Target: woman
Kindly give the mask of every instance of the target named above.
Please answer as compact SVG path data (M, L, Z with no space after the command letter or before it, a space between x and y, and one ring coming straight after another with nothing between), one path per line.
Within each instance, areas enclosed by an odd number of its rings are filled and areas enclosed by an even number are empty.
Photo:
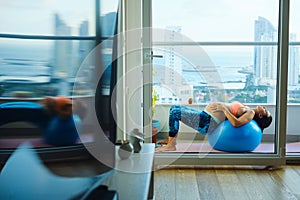
M243 125L247 123L251 120L255 120L262 131L270 125L272 121L272 117L265 107L260 105L252 109L239 102L236 101L230 104L219 102L210 103L206 106L204 111L200 111L189 107L175 105L170 108L169 123L169 136L168 140L167 145L160 147L155 152L172 151L176 150L176 139L179 128L179 121L193 128L199 132L203 134L212 133L219 124L225 120L229 120L234 127L238 127Z
M69 118L72 114L76 114L82 119L85 117L86 113L86 108L84 104L81 101L77 100L72 101L70 98L63 96L57 96L55 97L47 96L40 101L39 104L43 106L50 116L54 115L58 115L61 119L65 119Z

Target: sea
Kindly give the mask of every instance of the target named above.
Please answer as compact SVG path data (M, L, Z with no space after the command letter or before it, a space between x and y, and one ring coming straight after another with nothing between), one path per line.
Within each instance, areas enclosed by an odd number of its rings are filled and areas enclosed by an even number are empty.
M49 56L51 51L49 48L32 45L0 45L0 82L10 81L11 82L21 83L25 82L30 83L42 83L49 82L51 78L51 69L49 65L50 58Z
M248 52L244 51L235 51L225 52L216 51L214 52L208 52L205 59L209 59L210 66L196 66L188 62L182 61L182 72L181 72L183 80L188 84L194 86L201 86L206 84L211 81L207 80L208 76L208 71L215 71L211 78L218 84L222 84L222 88L227 89L243 89L245 85L247 76L253 72L253 67L254 59L252 50ZM157 68L159 72L159 66L164 66L165 64L163 60L156 60L154 59L153 64L157 64Z
M49 64L53 58L53 45L19 45L0 45L0 76L8 76L17 78L21 76L33 76L37 74L42 75L46 75L51 73L51 69L49 69ZM242 52L234 52L218 52L208 53L208 55L214 65L214 67L217 71L225 89L241 89L244 87L248 73L249 73L248 69L253 65L254 58L252 53ZM188 66L188 70L184 70L186 66L183 64L182 76L187 83L191 85L195 85L206 82L206 81L197 70L191 70L191 66ZM15 63L8 66L7 61ZM156 63L155 59L152 63Z

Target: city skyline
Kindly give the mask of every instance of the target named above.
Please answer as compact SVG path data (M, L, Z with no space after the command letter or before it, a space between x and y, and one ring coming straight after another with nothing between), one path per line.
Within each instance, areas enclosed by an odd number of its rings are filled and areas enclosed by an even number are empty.
M47 41L48 45L27 45L30 51L26 50L22 53L22 48L20 48L20 44L16 45L12 44L3 45L4 51L6 53L0 53L1 80L7 90L4 95L10 95L15 93L13 88L15 87L20 91L19 85L23 83L22 90L30 91L40 93L33 84L40 83L44 85L40 87L42 91L45 85L47 85L49 90L58 91L50 94L55 95L72 95L72 88L80 66L83 61L95 46L95 40L82 40L78 41L74 40L52 40L51 42ZM53 19L54 35L56 36L69 35L71 32L71 28L69 24L64 21L58 13L53 13ZM102 30L107 34L111 34L115 31L107 29L114 29L114 23L115 21L113 17L117 13L110 13L101 17L101 21L103 22ZM78 31L80 36L86 36L89 32L89 23L87 20L83 20L79 26ZM92 77L85 74L84 77L80 77L82 81L89 81ZM47 70L47 74L45 74L45 69ZM106 57L104 61L108 61ZM88 88L85 89L88 93ZM32 55L29 55L31 51Z
M61 71L71 77L74 77L79 66L85 56L85 53L90 52L84 44L84 41L80 41L76 46L69 41L55 41L53 49L54 49L53 60L49 63L54 67L56 72ZM264 85L269 84L273 85L276 80L276 48L272 47L257 47L250 51L255 51L253 57L258 60L263 62L256 62L252 61L257 80L254 82L258 85L262 84ZM83 18L76 22L76 32L72 22L70 25L64 13L62 17L59 13L54 13L51 17L55 16L55 20L54 33L56 35L72 35L75 33L81 35L90 35L90 21ZM257 27L252 31L253 37L250 41L256 41L265 42L276 41L277 39L276 27L272 24L276 19L277 14L272 13L271 22L266 16L255 18L253 22L253 27L249 30L253 30L255 26L255 22L265 21L260 24L269 24L270 26L264 30L260 31L260 33L264 33L260 37L256 37L257 31L256 32ZM298 80L296 75L299 70L299 60L294 59L298 57L298 52L297 47L290 47L290 53L292 62L289 73L289 85L298 85ZM180 85L174 81L181 82L181 78L176 77L176 74L172 75L169 74L164 76L165 81L169 77L168 84L175 86ZM167 55L164 57L174 63L172 64L168 63L168 68L178 68L175 70L180 71L180 66L173 64L180 61L177 58L173 59L173 55ZM186 28L176 24L176 27L180 27L180 33L185 32ZM221 25L218 29L219 30L223 27L225 36L230 27L225 28ZM296 34L292 33L293 40L297 40ZM258 13L255 13L245 21L254 18L252 17ZM276 6L272 5L272 10L277 10ZM243 32L239 32L232 34L232 36L240 34ZM247 14L246 12L241 18L241 21ZM224 4L224 1L219 0L217 1ZM227 1L229 6L233 2ZM197 32L197 26L193 32ZM199 35L206 31L201 31ZM212 37L218 33L213 33ZM234 25L235 20L231 21ZM230 37L223 40L227 41ZM238 36L237 41L241 40ZM181 19L177 22L180 24ZM208 1L205 5L209 5ZM259 11L263 11L263 9L259 9ZM215 16L215 17L219 16L219 13ZM224 16L224 20L228 17ZM163 17L161 21L165 21ZM237 9L237 6L232 9ZM154 13L158 11L155 9ZM249 27L245 26L247 30ZM222 34L224 32L218 31ZM194 3L196 1L190 1ZM210 32L212 29L206 32Z
M185 103L193 94L193 88L198 87L214 85L217 87L225 88L224 74L220 74L220 70L223 66L206 66L194 66L186 66L188 70L198 73L198 79L202 78L203 82L197 83L200 81L188 82L184 82L183 73L183 58L177 55L181 55L180 50L181 49L176 46L167 47L162 53L164 58L157 58L161 61L154 61L154 69L159 71L154 77L154 84L159 95L164 99L169 99L173 98L178 99L182 99ZM274 88L276 87L277 77L277 46L270 45L265 46L258 45L260 46L253 46L254 52L254 56L252 61L252 65L245 66L239 66L241 67L248 68L253 67L252 72L250 72L251 69L244 70L238 70L232 75L232 86L235 82L240 85L240 81L236 82L234 77L239 73L245 73L249 74L245 78L244 87L251 86L266 86L269 88L267 94L267 102L274 101ZM258 16L254 24L254 42L272 42L277 39L278 31L268 19ZM291 46L290 49L288 83L289 86L299 86L299 60L298 47ZM180 42L182 27L180 26L168 26L164 37L167 42ZM219 74L223 80L219 85L218 78L212 79L213 84L209 81L210 77L215 77ZM290 38L295 40L297 34L291 34ZM216 74L211 74L215 72L209 72L214 69L218 73ZM196 67L200 67L198 72L197 71ZM250 74L252 74L252 79Z

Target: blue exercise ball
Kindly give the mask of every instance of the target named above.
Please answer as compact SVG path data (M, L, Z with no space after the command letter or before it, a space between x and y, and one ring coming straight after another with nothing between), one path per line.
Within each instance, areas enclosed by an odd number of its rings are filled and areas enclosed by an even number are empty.
M235 127L227 120L223 121L213 132L208 134L208 139L209 143L214 149L222 151L231 152L247 152L252 151L260 144L262 137L262 132L257 123L253 120L244 125L239 127Z
M76 143L79 138L79 133L78 135L79 130L76 130L81 128L81 122L80 118L76 115L71 115L73 116L66 118L68 119L63 119L58 116L53 117L49 122L47 127L45 128L44 133L44 138L46 143L52 145L56 146L67 145L71 145Z

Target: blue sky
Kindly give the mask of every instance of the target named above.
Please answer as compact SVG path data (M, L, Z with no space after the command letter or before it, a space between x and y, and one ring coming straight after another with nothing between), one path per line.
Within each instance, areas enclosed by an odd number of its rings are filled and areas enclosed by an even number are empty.
M76 32L80 24L84 20L89 20L92 24L94 21L95 10L94 8L95 0L0 0L0 32L18 33L29 34L35 33L36 34L53 34L54 23L53 22L55 13L58 13L67 24L72 27ZM119 0L104 0L101 8L103 12L116 11L116 2ZM95 28L90 26L92 32Z
M167 0L153 0L153 26L163 28L168 25L177 25L182 26L182 33L194 40L199 41L254 41L254 21L260 16L267 18L277 29L278 19L278 0L185 0L181 1ZM300 36L300 24L298 23L300 20L298 12L300 8L300 0L291 0L291 11L293 18L291 22L291 32L297 32Z
M259 16L265 17L277 28L278 6L278 0L153 0L153 26L156 28L165 28L166 26L175 25L182 26L182 33L193 40L200 41L222 40L225 41L249 41L253 40L254 28L254 21ZM5 32L20 33L20 29L24 34L53 34L53 17L54 13L59 13L66 23L72 27L74 32L76 32L80 23L84 20L88 20L93 24L94 12L94 0L0 0L0 32ZM300 8L300 0L291 0L291 21L290 28L291 32L296 32L300 39L300 14L297 13ZM103 0L101 4L103 12L115 11L118 0ZM91 31L95 28L91 26Z

